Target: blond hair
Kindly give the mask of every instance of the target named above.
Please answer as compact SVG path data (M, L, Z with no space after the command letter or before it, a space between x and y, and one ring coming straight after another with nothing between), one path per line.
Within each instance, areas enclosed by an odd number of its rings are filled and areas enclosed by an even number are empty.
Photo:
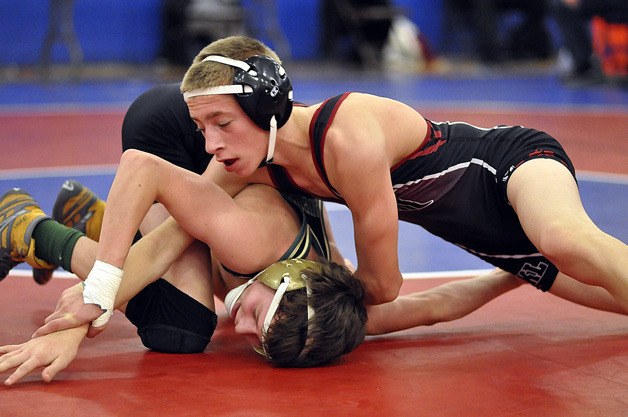
M181 92L184 93L188 91L223 85L232 85L235 72L233 67L219 63L213 62L202 62L208 55L218 55L237 60L245 60L252 56L259 55L264 55L274 60L281 65L281 61L275 52L259 40L243 36L232 36L225 38L216 40L205 47L199 52L186 72L181 85Z

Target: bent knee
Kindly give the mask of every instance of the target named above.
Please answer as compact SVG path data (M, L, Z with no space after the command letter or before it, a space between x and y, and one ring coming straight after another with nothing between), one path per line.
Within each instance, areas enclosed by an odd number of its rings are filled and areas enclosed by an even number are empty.
M154 351L165 353L176 353L183 354L200 353L204 351L209 343L214 329L204 334L195 333L188 330L160 324L151 325L138 329L138 333L144 346Z
M154 351L165 353L177 353L181 354L200 353L204 351L209 343L217 325L217 315L210 311L211 315L208 325L201 330L194 331L170 325L158 323L146 325L139 328L137 332L144 346Z

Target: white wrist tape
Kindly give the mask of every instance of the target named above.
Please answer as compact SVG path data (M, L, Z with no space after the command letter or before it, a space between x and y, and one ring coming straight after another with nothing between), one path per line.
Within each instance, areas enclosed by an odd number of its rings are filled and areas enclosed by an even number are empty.
M122 279L123 273L121 269L102 261L96 260L92 269L84 282L83 299L85 304L95 304L104 310L102 314L92 322L92 326L97 327L105 325L113 313L115 300L116 295Z

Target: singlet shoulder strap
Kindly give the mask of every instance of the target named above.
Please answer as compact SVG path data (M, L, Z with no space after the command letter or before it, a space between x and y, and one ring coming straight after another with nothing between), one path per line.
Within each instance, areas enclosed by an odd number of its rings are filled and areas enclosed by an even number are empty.
M327 100L318 108L313 117L310 126L310 140L311 150L315 163L316 168L320 176L328 187L338 198L343 199L335 188L331 185L324 166L324 142L327 131L341 103L350 93L347 92L331 98Z
M290 180L287 172L285 168L279 165L273 164L268 164L267 167L270 176L275 188L282 191L293 193L305 192L299 188Z

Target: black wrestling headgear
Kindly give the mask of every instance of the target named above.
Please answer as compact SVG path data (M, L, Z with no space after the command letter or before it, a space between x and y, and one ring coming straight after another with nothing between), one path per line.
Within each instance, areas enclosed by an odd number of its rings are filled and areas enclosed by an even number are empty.
M293 105L291 82L282 66L270 58L258 55L250 57L244 62L251 66L248 72L236 67L234 79L234 84L249 85L254 89L252 93L235 94L236 99L244 111L256 125L265 130L270 130L270 118L275 115L278 128L282 127L287 121L291 113Z
M269 131L272 117L275 116L277 128L281 127L288 121L293 105L293 95L291 83L283 67L267 56L258 55L250 57L245 61L237 60L217 55L210 55L204 58L202 62L217 62L234 67L235 73L232 85L219 86L189 91L184 94L185 99L196 96L219 94L234 94L237 101L247 116L258 126L264 130Z
M260 166L272 162L275 145L277 129L283 126L289 119L293 105L293 93L291 83L283 67L269 57L261 55L250 56L246 61L238 60L217 55L208 55L201 62L216 62L231 66L235 68L233 84L197 89L185 92L184 99L198 96L218 94L234 94L238 103L245 113L258 127L270 132L269 145L266 159Z

